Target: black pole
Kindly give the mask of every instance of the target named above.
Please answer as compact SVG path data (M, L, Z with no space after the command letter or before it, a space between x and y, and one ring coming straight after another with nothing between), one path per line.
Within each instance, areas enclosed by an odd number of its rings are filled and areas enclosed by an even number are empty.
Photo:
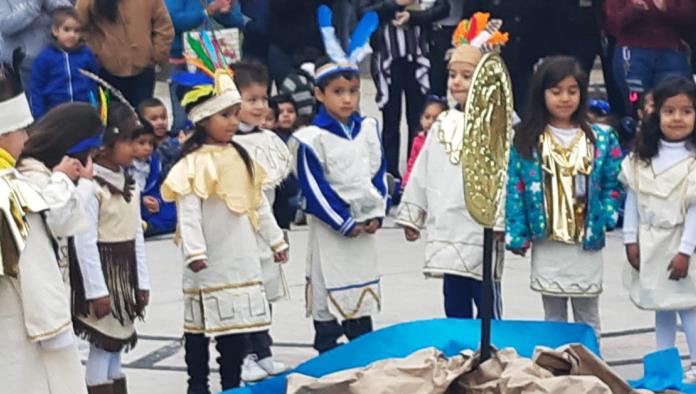
M479 311L481 319L481 349L480 362L484 362L490 358L490 352L491 322L493 311L493 289L492 266L493 242L493 230L490 228L484 228L483 263L482 303L481 310Z

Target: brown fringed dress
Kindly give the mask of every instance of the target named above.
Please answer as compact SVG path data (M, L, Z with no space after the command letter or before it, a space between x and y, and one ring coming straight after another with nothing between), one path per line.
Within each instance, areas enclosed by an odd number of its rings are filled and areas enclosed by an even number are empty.
M116 172L95 164L95 194L84 197L86 215L90 224L88 231L75 237L71 247L71 276L73 311L73 322L76 333L98 347L110 352L116 352L134 347L138 339L133 323L137 317L144 318L144 306L137 303L137 290L149 290L149 280L144 252L144 243L140 218L140 207L138 195L134 181L122 171ZM112 313L99 320L92 312L89 302L106 296L110 296Z

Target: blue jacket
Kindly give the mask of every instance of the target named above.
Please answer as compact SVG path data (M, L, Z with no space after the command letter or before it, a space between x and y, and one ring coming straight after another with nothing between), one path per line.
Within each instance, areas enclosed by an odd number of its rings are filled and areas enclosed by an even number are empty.
M51 45L44 49L39 55L33 65L30 88L30 98L32 113L37 120L52 108L62 103L77 102L90 102L90 95L97 90L94 82L80 73L79 69L85 69L98 74L99 67L95 56L89 47L83 45L69 52L63 50L55 45Z
M544 207L543 172L537 150L534 153L534 160L526 160L513 148L511 152L508 173L506 208L506 248L511 249L527 249L533 241L547 237L547 220ZM588 193L588 213L586 217L586 230L583 245L584 250L601 250L605 245L605 231L614 229L618 219L618 211L620 203L620 185L618 179L623 155L617 139L613 131L593 126L596 138L595 147L595 155Z
M144 188L141 192L141 198L145 196L150 196L154 198L158 201L160 208L159 212L152 214L141 204L141 217L148 225L156 227L161 233L170 233L176 230L177 219L176 206L174 202L164 202L161 196L160 188L164 179L162 175L162 165L158 153L154 153L150 159L150 172Z
M181 58L183 51L183 34L197 29L206 23L206 17L200 0L164 0L173 23L175 30L175 37L171 47L170 54L171 58ZM213 15L214 20L218 23L227 28L231 28L236 27L241 29L244 25L244 20L241 12L241 8L237 0L229 13L225 14L220 13ZM205 0L205 4L209 4L212 0ZM202 28L207 30L210 28Z

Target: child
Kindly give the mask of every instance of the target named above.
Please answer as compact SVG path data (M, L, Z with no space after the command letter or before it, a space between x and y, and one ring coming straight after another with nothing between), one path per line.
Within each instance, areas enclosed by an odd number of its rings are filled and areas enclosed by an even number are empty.
M35 187L22 179L14 169L15 162L20 155L27 136L26 127L33 122L28 101L22 90L18 69L21 55L15 52L13 65L0 65L0 118L4 119L0 127L0 193L3 200L3 223L0 271L0 330L5 338L0 344L0 352L3 356L0 362L0 375L3 392L30 394L86 394L82 369L72 333L70 306L54 249L52 235L60 236L70 234L73 229L65 229L54 222L49 232L45 217L49 206ZM18 209L23 213L18 217L12 215Z
M378 259L375 233L380 228L385 215L387 202L386 165L381 144L379 127L374 119L361 117L357 112L360 91L359 62L369 49L367 40L373 31L373 27L359 34L367 41L350 43L354 50L349 55L333 53L334 58L320 59L317 63L315 78L315 97L322 104L311 125L294 132L291 145L296 160L295 169L302 192L306 199L305 210L309 217L307 288L307 312L314 320L315 336L313 347L321 353L336 347L338 338L345 335L350 341L372 330L372 315L380 309L381 301L380 278L377 265ZM318 12L325 41L337 40L331 27L331 10L322 5ZM333 306L343 320L341 326L328 305ZM368 13L363 17L365 22L376 17L375 13Z
M263 285L257 234L261 235L278 263L288 259L288 246L271 213L270 206L261 189L266 177L265 172L233 138L239 126L240 97L230 75L218 70L217 90L211 85L197 86L183 98L182 105L197 128L182 148L182 156L172 169L162 187L162 195L166 201L176 201L183 257L186 265L183 276L185 346L189 394L209 394L208 379L209 342L211 337L215 338L220 355L218 359L223 389L235 388L240 384L241 365L246 355L246 333L269 330L271 322L271 316Z
M298 115L297 105L291 97L282 93L271 98L270 103L270 108L274 111L276 118L276 126L273 130L278 134L281 139L287 143L292 133L297 129Z
M300 205L301 196L298 188L297 179L294 174L290 174L280 186L276 190L276 199L273 206L273 211L279 226L285 230L290 230L290 224L294 221ZM275 133L287 144L291 137L293 132L297 129L298 115L296 104L289 96L280 94L271 98L270 102L270 106L276 115L276 124Z
M414 139L411 151L408 160L406 172L404 174L401 185L402 189L405 189L415 161L425 142L427 134L440 113L448 109L448 107L446 99L434 96L428 96L426 98L424 107L421 115L420 122L421 130Z
M272 107L269 107L266 112L264 119L261 125L261 128L273 131L276 127L276 123L277 115L275 111Z
M186 139L183 131L176 136L168 131L169 119L167 110L163 102L157 98L150 98L141 102L138 108L139 115L149 123L153 129L155 149L162 167L160 178L164 179L173 165L179 158L181 146L181 141Z
M590 324L599 338L600 326L598 297L602 290L603 257L602 249L605 245L605 231L613 229L617 223L620 192L617 178L622 156L621 148L613 131L590 125L587 120L587 76L573 58L559 56L546 59L533 76L530 92L528 116L516 132L509 161L506 206L506 248L523 257L531 247L532 251L531 289L542 294L546 320L567 321L567 302L571 301L575 321Z
M234 65L234 81L240 92L242 102L239 114L240 122L239 130L234 139L250 154L251 158L263 168L267 176L263 185L264 193L271 207L275 201L276 188L280 186L290 172L290 154L286 145L274 132L260 127L269 111L267 94L268 86L270 80L265 66L256 63L242 62ZM256 381L271 375L276 375L283 372L287 369L284 365L273 360L270 347L272 340L267 331L250 334L251 349L250 356L245 359L241 377L246 381ZM267 298L272 302L286 298L289 294L285 278L281 266L273 261L273 253L267 242L259 235L257 235L264 285Z
M689 262L694 251L696 236L696 136L694 132L696 107L696 87L690 79L674 77L663 81L654 89L655 113L646 119L634 151L623 163L620 177L628 189L625 211L624 239L628 261L626 285L633 303L640 308L655 311L657 347L661 349L674 347L677 328L677 313L680 317L691 355L691 364L685 374L685 383L696 383L696 268Z
M449 61L448 91L457 102L457 107L440 114L426 137L425 144L414 164L410 180L404 192L397 214L396 223L403 228L406 239L411 242L419 238L424 227L428 229L426 244L424 274L429 277L443 278L444 307L447 317L474 318L473 305L480 309L482 296L483 228L470 215L465 203L461 163L450 161L453 154L459 159L459 154L447 146L457 146L456 131L465 129L464 116L461 110L466 102L473 72L483 55L482 50L463 40L459 34L455 34L452 41L456 44ZM502 244L496 241L494 298L495 302L493 318L501 318L500 278L503 260ZM495 230L500 238L504 227L503 222L504 215L501 210ZM461 32L470 21L462 21L456 32ZM483 32L488 20L477 26ZM477 35L479 31L472 31L470 36ZM443 105L434 102L435 109ZM477 13L474 18L482 20Z
M135 159L131 168L134 179L141 193L141 215L145 228L145 237L173 233L176 228L176 207L173 202L163 202L160 191L161 185L165 178L163 174L163 166L160 160L159 152L154 151L156 146L156 137L153 126L145 119L143 123L144 127L133 135Z
M96 91L96 86L91 80L80 73L79 69L85 69L94 73L98 73L99 67L95 56L89 47L83 44L81 35L82 25L77 11L72 7L59 7L53 13L53 23L51 31L55 39L54 43L43 50L32 65L31 99L32 114L38 119L43 116L47 111L61 103L76 102L90 102L90 98Z
M315 62L321 55L317 49L310 47L305 47L297 50L293 58L294 66L278 88L278 93L289 96L296 104L299 125L308 125L311 121L315 113L316 100L314 96L314 66Z
M82 196L85 206L88 228L74 238L74 245L76 264L70 264L73 299L73 320L76 332L90 342L90 350L86 365L86 380L89 393L101 393L112 392L122 394L127 393L125 377L121 369L121 352L135 346L138 340L133 320L144 317L144 310L149 300L150 287L140 215L139 191L133 180L125 171L133 162L133 134L143 128L134 110L118 102L112 102L108 107L108 121L104 133L104 143L94 158L94 187L91 193Z

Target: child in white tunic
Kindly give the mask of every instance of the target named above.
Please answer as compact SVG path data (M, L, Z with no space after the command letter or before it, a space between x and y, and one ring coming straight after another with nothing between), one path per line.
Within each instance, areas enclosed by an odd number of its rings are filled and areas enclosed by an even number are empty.
M696 383L696 266L690 263L696 242L696 135L694 131L696 108L696 85L688 79L674 78L663 82L654 89L655 113L643 124L635 152L623 162L621 179L627 186L624 226L624 239L629 264L626 268L626 284L632 301L640 308L655 311L657 346L661 350L675 345L677 315L680 315L691 356L691 367L686 371L685 382Z
M273 132L260 127L268 112L268 92L269 77L265 66L257 63L240 62L233 66L235 83L239 90L242 101L240 112L240 127L234 138L266 172L266 179L263 185L263 189L270 205L274 204L277 187L286 179L290 172L290 153L285 143ZM246 381L255 381L284 372L287 368L283 364L273 360L271 349L272 339L266 331L249 334L250 354L245 360L242 371L242 379ZM264 285L268 300L274 302L287 298L289 294L282 266L274 261L272 251L268 244L261 236L257 235Z
M196 129L182 147L182 157L171 170L162 187L162 195L165 201L176 201L182 252L186 266L183 276L185 345L189 394L209 394L208 381L209 343L211 337L215 339L220 356L219 362L222 389L239 387L242 362L246 354L246 334L268 330L271 323L269 304L264 290L257 235L263 239L267 248L273 251L276 262L285 262L288 256L288 246L272 215L271 209L262 189L267 174L233 138L239 126L240 97L230 75L218 72L219 78L215 88L211 85L196 86L183 98L182 103Z

